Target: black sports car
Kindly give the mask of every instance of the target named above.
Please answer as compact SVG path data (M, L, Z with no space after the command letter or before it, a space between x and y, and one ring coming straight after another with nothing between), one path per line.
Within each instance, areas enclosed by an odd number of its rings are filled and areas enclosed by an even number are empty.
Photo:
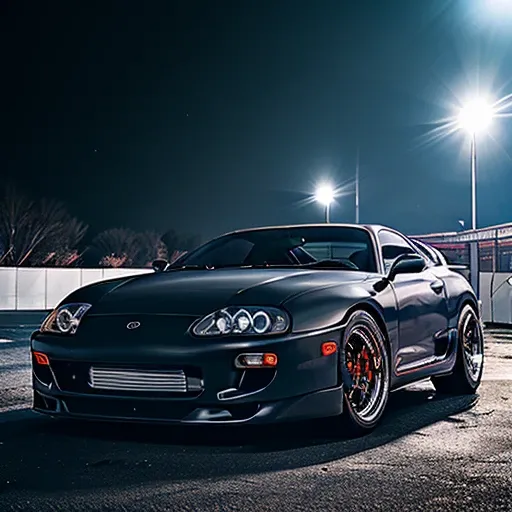
M234 232L212 240L171 264L157 259L154 273L99 282L71 293L45 320L31 340L33 367L34 410L56 416L109 420L174 422L184 424L253 424L320 417L336 417L341 429L358 435L374 428L384 412L390 391L430 377L439 393L475 394L483 371L483 335L477 298L467 280L449 267L438 252L389 228L378 226L327 224L261 228Z

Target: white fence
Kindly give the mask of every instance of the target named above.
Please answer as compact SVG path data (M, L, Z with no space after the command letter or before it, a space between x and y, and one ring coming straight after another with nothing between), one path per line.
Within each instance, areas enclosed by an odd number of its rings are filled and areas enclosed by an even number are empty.
M507 272L502 272L492 273L480 273L480 298L482 301L482 316L484 322L508 324L512 326L512 274Z
M96 282L115 278L151 272L154 270L148 268L140 269L127 268L119 269L108 268L102 269L62 268L16 268L0 267L0 310L48 310L53 308L71 292L83 286Z

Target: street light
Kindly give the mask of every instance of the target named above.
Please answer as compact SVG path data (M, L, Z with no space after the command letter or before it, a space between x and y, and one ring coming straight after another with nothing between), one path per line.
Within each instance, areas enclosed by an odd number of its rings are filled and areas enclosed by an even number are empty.
M460 111L458 118L459 127L469 133L471 138L471 195L472 199L471 206L471 214L472 220L471 227L473 230L477 229L476 200L476 166L477 162L476 153L476 136L477 132L485 131L491 123L495 113L494 108L483 99L477 98L464 106Z
M477 227L476 194L477 162L476 137L477 133L484 131L489 127L495 114L495 109L482 98L478 98L466 104L460 111L458 118L458 124L460 128L468 132L471 138L471 229L476 231ZM470 274L471 284L478 297L479 295L478 260L478 249L477 242L470 242Z
M512 0L485 0L483 7L491 12L496 15L502 16L509 15L511 11L512 5Z
M325 219L326 223L330 223L330 204L334 201L335 197L335 192L332 186L328 185L323 185L318 187L315 193L315 200L321 204L325 205Z

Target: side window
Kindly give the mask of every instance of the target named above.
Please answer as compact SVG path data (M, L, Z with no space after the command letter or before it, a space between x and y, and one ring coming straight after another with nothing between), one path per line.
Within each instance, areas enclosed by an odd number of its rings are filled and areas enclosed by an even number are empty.
M435 254L440 265L447 265L446 259L442 253L437 248L431 247L432 250L434 254Z
M395 233L385 230L381 230L378 235L381 246L385 272L387 273L395 259L404 254L418 254L408 242L406 239Z
M426 261L431 263L435 265L439 265L441 264L438 256L433 248L423 243L416 240L411 240L415 248L419 253Z

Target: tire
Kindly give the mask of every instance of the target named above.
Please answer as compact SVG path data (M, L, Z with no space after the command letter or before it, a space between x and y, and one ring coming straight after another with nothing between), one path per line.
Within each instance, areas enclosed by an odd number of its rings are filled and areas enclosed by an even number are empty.
M389 398L390 378L390 358L385 336L372 316L365 311L360 310L353 313L350 317L341 339L341 346L339 362L341 375L343 380L343 413L338 419L339 427L342 433L354 438L370 433L378 424L385 410ZM366 346L366 356L362 350Z
M452 374L442 377L434 377L431 379L436 390L439 394L456 395L468 395L475 394L480 384L483 372L484 354L484 339L483 330L478 315L473 307L469 305L465 305L461 310L459 317L457 328L457 356Z

